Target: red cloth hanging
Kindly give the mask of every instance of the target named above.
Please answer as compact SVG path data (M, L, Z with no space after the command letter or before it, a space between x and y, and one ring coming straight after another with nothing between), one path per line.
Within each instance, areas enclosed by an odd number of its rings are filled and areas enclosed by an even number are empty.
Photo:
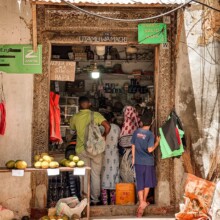
M6 124L6 113L5 102L1 102L0 105L0 135L4 135L5 134Z
M50 127L50 141L55 142L63 143L62 142L62 140L60 128L60 112L59 101L60 97L59 95L54 93L55 92L50 92L50 113L49 111L50 119L50 123L49 121Z
M181 140L178 128L175 128L176 135L179 146L181 144Z

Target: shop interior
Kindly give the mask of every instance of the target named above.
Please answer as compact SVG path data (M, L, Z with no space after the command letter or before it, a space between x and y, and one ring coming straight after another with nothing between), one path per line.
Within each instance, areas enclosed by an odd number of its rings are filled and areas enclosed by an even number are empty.
M123 110L125 106L132 106L136 108L139 116L148 111L155 112L154 72L155 68L155 47L150 45L138 45L132 46L128 45L84 45L78 44L74 45L52 45L51 52L51 61L72 61L76 63L75 72L75 81L57 81L51 80L50 87L51 91L60 95L60 102L59 100L61 122L60 126L63 143L49 142L49 153L53 155L64 155L66 150L76 138L74 132L69 128L70 117L79 111L78 100L79 96L88 96L92 104L92 110L97 111L104 115L107 112L112 112L115 117L115 123L121 128L124 121L124 115ZM51 179L49 184L52 188L54 183L60 182L62 183L66 181L66 189L62 189L67 197L71 195L71 191L69 188L67 179L71 177L64 173L59 179ZM123 149L118 149L122 158L122 154ZM52 200L48 195L48 200ZM152 196L153 192L149 195Z

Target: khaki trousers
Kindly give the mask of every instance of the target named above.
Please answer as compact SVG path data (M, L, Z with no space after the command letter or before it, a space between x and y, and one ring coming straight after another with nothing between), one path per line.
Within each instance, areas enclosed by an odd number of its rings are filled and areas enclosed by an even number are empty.
M85 165L91 167L91 202L92 202L96 203L100 201L99 196L100 198L101 190L101 172L102 168L103 156L105 154L100 154L96 156L92 156L86 153L88 152L84 151L82 153L78 154L79 158L85 162ZM84 186L82 186L85 192L86 192L87 188L87 182L85 178Z

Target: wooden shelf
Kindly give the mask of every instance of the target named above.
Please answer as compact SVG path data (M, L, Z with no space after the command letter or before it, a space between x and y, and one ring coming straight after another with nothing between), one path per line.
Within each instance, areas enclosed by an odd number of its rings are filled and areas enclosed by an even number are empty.
M102 62L110 61L115 62L126 62L130 63L128 62L134 62L132 63L137 62L144 62L142 63L147 62L153 63L155 61L153 60L137 60L133 59L131 60L127 59L113 60L94 60L96 59L92 60L78 60L62 59L51 59L51 61L68 61L79 62L83 62L81 63L85 62L88 63L86 62L91 62L95 63Z
M28 172L43 171L47 171L47 169L43 169L31 168L32 167L24 169L24 172ZM58 167L60 168L56 168L60 170L60 172L65 172L72 171L76 168L64 167ZM12 172L13 169L8 169L4 167L1 167L0 169L0 173ZM89 167L75 167L78 168L85 168L87 170L91 170L91 168ZM51 169L50 167L49 169Z
M78 107L78 105L74 105L66 104L67 105L63 104L58 105L61 107L67 107L65 106L70 107Z
M103 80L108 79L114 79L115 77L115 80L122 79L126 80L127 79L134 79L140 77L138 76L136 76L132 74L128 74L112 73L101 73L101 76ZM94 80L96 79L92 79L89 73L79 73L81 74L76 74L77 79L85 80L88 79ZM144 75L139 76L141 77L142 80L148 81L152 83L152 80L146 78L148 77Z
M148 62L152 63L155 61L151 60L138 60L132 59L134 60L123 59L119 59L121 60L85 60L77 61L73 60L73 61L78 62L92 62L96 63L101 62L107 62L105 61L109 62L107 61L116 62L125 62L129 63L144 62L142 63Z

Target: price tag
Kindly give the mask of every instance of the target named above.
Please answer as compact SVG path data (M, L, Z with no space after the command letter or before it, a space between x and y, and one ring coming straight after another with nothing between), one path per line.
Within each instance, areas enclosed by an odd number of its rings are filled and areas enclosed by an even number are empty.
M73 175L85 176L86 170L85 168L74 168L73 173Z
M60 170L58 169L47 169L47 172L48 176L55 176L60 174Z
M24 170L14 170L13 168L12 172L12 176L14 176L19 177L24 176Z

